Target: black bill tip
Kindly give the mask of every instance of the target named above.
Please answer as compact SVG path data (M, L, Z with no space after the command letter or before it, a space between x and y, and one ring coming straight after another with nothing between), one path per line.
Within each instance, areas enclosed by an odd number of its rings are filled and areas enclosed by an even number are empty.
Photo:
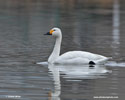
M48 32L43 35L51 35L50 32Z

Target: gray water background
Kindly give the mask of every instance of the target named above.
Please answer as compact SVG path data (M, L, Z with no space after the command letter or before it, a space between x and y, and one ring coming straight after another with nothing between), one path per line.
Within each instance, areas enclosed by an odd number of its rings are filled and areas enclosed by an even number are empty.
M118 100L123 100L125 92L125 86L124 88L125 80L125 63L124 65L125 59L125 1L123 0L65 0L0 0L0 100L18 100L16 99L25 100L96 100L92 97L97 96L119 96ZM106 69L111 71L111 73L107 73L101 77L92 78L75 78L75 79L64 77L63 78L64 74L60 74L60 83L54 85L54 80L52 71L46 66L36 64L36 62L42 62L47 60L53 48L54 44L54 38L42 35L54 27L58 27L62 28L63 38L61 50L61 54L68 51L77 50L82 50L104 55L113 58L110 64L114 66L106 66ZM55 97L50 97L51 92L55 91L56 86L60 86L61 90L58 90L61 92L59 96Z

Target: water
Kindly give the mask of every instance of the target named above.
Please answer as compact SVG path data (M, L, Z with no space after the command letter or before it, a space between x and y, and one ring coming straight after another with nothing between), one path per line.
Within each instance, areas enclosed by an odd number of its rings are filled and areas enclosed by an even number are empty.
M125 67L125 33L125 28L124 30L125 22L124 20L125 16L125 0L107 0L103 1L97 0L89 1L91 0L19 0L0 0L0 100L61 100L96 100L95 96L109 96L118 97L118 100L123 100L125 91L124 85L125 83L125 73L124 75ZM68 51L75 50L82 50L104 55L113 58L106 66L99 66L91 67L83 65L62 66L44 65L36 64L37 62L41 62L46 61L51 52L53 48L54 42L54 38L45 36L43 34L49 31L54 26L61 27L63 34L63 40L61 50L61 54Z

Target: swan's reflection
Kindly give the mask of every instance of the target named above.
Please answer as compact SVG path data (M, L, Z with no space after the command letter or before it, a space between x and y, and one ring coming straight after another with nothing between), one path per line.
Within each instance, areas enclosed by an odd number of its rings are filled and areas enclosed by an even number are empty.
M48 67L50 72L52 73L55 87L55 91L50 95L52 96L50 100L60 100L60 97L59 97L61 93L61 89L60 74L61 76L61 77L65 78L78 80L87 79L93 79L100 78L104 78L104 75L102 74L105 74L110 71L106 69L104 65L97 65L93 66L85 65L61 65L49 64Z
M97 65L92 66L88 65L71 65L65 66L61 65L57 67L59 67L60 74L64 74L63 75L64 78L77 79L91 79L100 78L103 76L99 76L106 73L109 72L105 67L104 65L99 65L101 66Z
M55 64L49 64L48 66L49 70L52 74L54 82L54 86L55 88L54 92L50 94L49 100L60 100L60 96L59 98L61 91L61 87L60 78L59 67L54 65Z

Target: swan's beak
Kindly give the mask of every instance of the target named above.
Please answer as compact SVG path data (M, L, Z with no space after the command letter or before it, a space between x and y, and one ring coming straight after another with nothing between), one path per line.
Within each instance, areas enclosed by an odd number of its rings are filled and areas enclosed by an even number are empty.
M53 35L49 33L51 32L48 32L43 35Z
M50 31L43 35L52 35L52 34L54 31L55 30L50 30Z

